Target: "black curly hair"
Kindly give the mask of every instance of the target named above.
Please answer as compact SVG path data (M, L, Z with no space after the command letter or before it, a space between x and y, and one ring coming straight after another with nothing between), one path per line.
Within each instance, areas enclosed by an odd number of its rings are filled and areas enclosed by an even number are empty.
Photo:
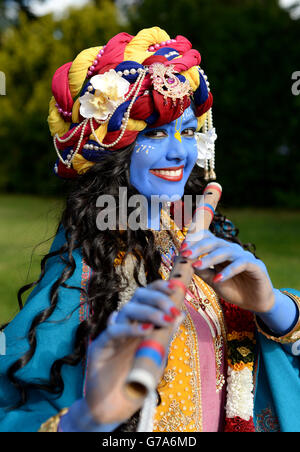
M130 159L134 144L117 152L108 154L85 173L72 182L68 182L69 187L64 210L58 227L63 226L65 233L66 241L61 248L45 255L41 262L41 273L38 280L21 288L18 293L19 306L22 310L22 295L29 289L37 285L45 276L47 259L58 255L65 265L59 278L53 282L50 294L49 306L33 319L28 334L29 350L11 365L7 374L9 379L20 392L20 401L18 407L27 402L28 390L35 389L44 390L59 396L64 391L64 383L61 373L62 365L75 366L86 358L88 339L93 340L105 329L108 317L117 308L120 294L124 289L120 275L116 271L114 262L120 250L125 252L125 256L132 252L136 258L134 277L138 286L142 286L138 280L139 266L144 262L148 283L161 278L159 271L161 263L161 255L155 248L154 235L151 230L127 230L121 233L119 229L102 231L97 229L96 220L99 211L96 207L97 198L102 194L114 195L118 207L119 187L127 187L128 197L139 193L130 183L129 171ZM16 376L16 372L25 367L33 357L37 346L37 327L48 320L55 310L58 303L60 286L85 292L81 287L71 287L66 283L74 273L76 265L73 255L74 249L80 249L83 257L92 270L92 275L85 294L91 315L78 326L76 334L74 348L71 354L53 362L48 381L26 382ZM233 224L217 212L211 225L211 231L218 236L242 245L238 238L238 233ZM204 184L203 170L195 166L185 187L185 194L195 195L203 193ZM197 196L193 196L194 204Z

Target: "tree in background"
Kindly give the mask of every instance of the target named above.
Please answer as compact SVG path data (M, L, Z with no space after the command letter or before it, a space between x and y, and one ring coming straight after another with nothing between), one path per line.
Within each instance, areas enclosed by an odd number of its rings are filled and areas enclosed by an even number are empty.
M182 34L189 38L202 54L203 68L209 76L215 100L214 108L215 122L219 137L217 144L217 161L218 179L224 186L224 200L227 205L272 205L300 207L300 195L297 188L300 177L300 149L299 136L300 96L292 95L292 74L300 69L300 20L292 20L287 12L280 8L276 0L176 0L171 4L166 0L124 0L117 2L110 0L94 0L88 7L70 12L69 16L57 22L50 15L32 20L25 11L21 13L16 25L8 28L0 34L0 71L5 71L7 78L7 97L0 97L0 135L1 145L0 190L39 193L59 193L61 185L51 174L55 156L46 121L52 75L58 66L72 59L82 49L104 43L121 29L118 20L118 11L114 3L132 5L126 11L129 23L125 30L134 33L142 28L158 25L167 30L171 36Z
M16 14L19 10L19 12L23 12L29 19L33 19L35 16L30 7L31 0L0 0L0 6L1 16L4 17L6 16L7 9L11 7L15 9L16 9ZM41 3L46 0L39 0Z
M104 44L114 35L120 31L115 4L109 0L98 1L98 7L92 4L81 10L71 10L66 18L57 21L50 15L33 20L29 19L26 14L21 12L19 16L18 24L5 30L1 35L0 70L6 74L7 84L7 96L0 96L0 137L1 145L0 190L14 192L48 194L60 193L61 189L61 183L53 174L52 170L56 157L47 124L48 106L51 95L51 79L56 69L63 64L74 59L77 54L85 48Z

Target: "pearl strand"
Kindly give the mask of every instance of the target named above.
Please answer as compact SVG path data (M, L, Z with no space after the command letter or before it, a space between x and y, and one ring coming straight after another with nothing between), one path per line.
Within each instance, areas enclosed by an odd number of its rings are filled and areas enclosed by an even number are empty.
M104 52L104 50L106 46L103 46L101 50L98 53L93 63L88 69L88 71L87 76L90 77L92 76L99 62L99 59L103 56Z
M60 143L65 143L71 139L80 128L82 124L80 123L77 127L73 129L73 131L69 136L64 139L60 138L58 134L55 134L54 139L58 139L56 140Z
M60 138L58 134L55 135L53 139L54 145L57 155L59 159L63 164L69 168L71 167L71 164L75 156L79 151L83 140L85 131L88 121L90 121L90 126L95 139L99 145L105 148L110 148L116 145L123 137L125 133L127 126L130 114L131 109L137 97L147 72L147 69L138 68L140 69L136 70L140 73L134 85L127 95L124 97L123 101L116 106L113 111L106 120L101 121L95 119L97 123L102 125L106 123L110 120L117 108L131 96L136 88L136 92L130 103L129 107L122 120L121 133L119 137L112 143L107 145L100 142L96 134L93 124L93 118L86 119L76 127L70 135L64 139ZM79 140L75 151L67 156L67 160L64 160L61 155L56 143L56 139L60 143L65 143L69 141L76 133L80 128L81 126L82 128Z
M145 71L139 75L139 81L137 89L135 94L131 101L129 106L122 120L121 132L119 136L113 143L107 144L102 143L98 138L95 132L94 127L92 123L92 118L90 121L91 129L95 138L95 139L99 145L105 148L111 148L118 144L119 142L123 137L125 133L130 115L130 112L133 105L137 97L146 74L146 71Z
M207 180L209 179L209 161L206 157L205 159L204 174L204 179ZM204 134L207 134L208 132L208 121L207 117L206 117L203 128Z
M143 79L143 81L145 77L147 72L148 72L148 69L144 69L140 68L137 70L139 73L139 75L132 88L129 93L125 96L124 101L127 101L132 94L135 90L139 83L142 75L144 75ZM138 90L138 92L141 86L141 84Z
M63 139L59 138L57 134L54 137L53 142L54 140L54 145L57 155L59 159L63 164L69 168L71 167L71 165L72 161L79 150L83 140L85 131L88 121L88 119L86 119L74 129L74 131L67 139ZM64 160L61 155L59 149L57 148L56 139L60 142L62 143L66 142L72 138L76 132L81 126L82 128L79 140L75 151L67 156L67 160Z
M60 114L61 115L65 117L70 121L72 117L72 112L65 111L60 107L58 103L56 103L55 106Z
M139 82L140 78L138 77L130 91L128 93L119 104L117 104L106 120L99 120L94 118L97 123L100 124L104 124L108 122L111 118L120 105L129 99L129 98L135 90ZM140 68L137 70L141 76L142 72L146 74L148 70ZM123 73L120 71L119 71L119 72Z
M136 75L136 73L140 73L139 74L145 70L146 69L141 68L135 69L136 68L132 68L130 69L126 69L123 71L119 71L116 73L120 76L124 75L125 76L132 75Z
M203 71L200 67L200 71L203 76L204 80L205 80L208 92L210 92L210 83L208 81L208 77L205 75L204 70Z
M214 142L212 149L212 157L210 161L210 179L216 179L215 166L215 144ZM208 126L209 130L212 130L213 128L213 119L212 108L211 108L208 113Z
M161 47L163 47L169 45L173 43L176 43L176 39L169 39L169 40L161 42L161 43L154 44L150 46L149 45L148 51L150 52L154 52L160 48Z
M88 119L85 119L82 125L83 126L81 131L80 138L78 142L78 144L75 151L73 152L73 156L71 153L71 157L70 157L68 162L66 165L69 169L71 166L71 164L74 158L79 151L84 137L85 131L88 121Z

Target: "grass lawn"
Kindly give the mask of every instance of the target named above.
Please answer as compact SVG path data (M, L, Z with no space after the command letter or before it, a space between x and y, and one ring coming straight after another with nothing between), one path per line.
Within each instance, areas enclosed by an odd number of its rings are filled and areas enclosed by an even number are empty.
M256 254L266 265L270 276L273 283L276 288L292 288L300 290L300 211L293 211L261 209L256 209L231 210L224 210L223 213L234 222L240 231L239 236L243 243L253 243L256 247Z
M11 319L18 311L16 294L19 287L36 279L39 274L39 265L41 258L49 249L52 239L43 243L35 249L37 245L53 236L61 211L62 202L58 200L28 196L0 195L0 324ZM256 246L258 255L265 263L276 288L291 287L300 290L300 211L284 211L248 209L238 210L229 210L223 209L223 213L233 221L240 230L240 237L244 243L253 242Z
M41 257L47 252L50 247L52 240L42 243L54 235L62 205L61 201L54 199L50 199L30 196L10 195L0 195L0 324L11 319L19 311L17 300L17 292L19 288L27 283L34 281L39 276L40 270L40 263Z

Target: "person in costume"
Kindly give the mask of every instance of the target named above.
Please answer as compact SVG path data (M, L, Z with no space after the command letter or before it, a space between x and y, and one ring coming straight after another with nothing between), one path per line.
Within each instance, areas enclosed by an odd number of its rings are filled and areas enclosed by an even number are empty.
M300 315L300 294L292 289L279 290L274 288L264 264L241 245L233 224L216 213L209 231L199 240L186 240L187 228L178 227L167 210L161 209L155 218L149 210L147 228L138 230L119 228L99 230L97 220L101 207L96 203L100 195L112 195L116 201L116 208L120 207L119 188L126 187L128 197L142 193L148 200L154 195L182 196L202 194L205 180L214 179L214 132L211 111L213 99L199 53L184 36L171 37L158 27L140 31L135 37L125 33L117 34L106 45L85 50L72 61L58 69L53 78L49 125L58 159L54 171L61 178L70 179L65 209L49 254L43 259L41 275L21 312L4 330L7 345L6 355L0 358L0 431L38 431L43 423L42 431L142 431L141 420L147 420L145 430L158 432L277 431L300 431L299 401L300 397L299 363ZM169 346L167 360L161 352L161 379L157 385L158 401L154 399L155 411L147 415L142 404L127 404L120 390L139 341L149 335L154 327L163 328L174 323L174 334ZM186 293L183 311L179 313L169 297L174 289L168 280L174 257L181 253L184 257L198 260L194 265L196 271Z

